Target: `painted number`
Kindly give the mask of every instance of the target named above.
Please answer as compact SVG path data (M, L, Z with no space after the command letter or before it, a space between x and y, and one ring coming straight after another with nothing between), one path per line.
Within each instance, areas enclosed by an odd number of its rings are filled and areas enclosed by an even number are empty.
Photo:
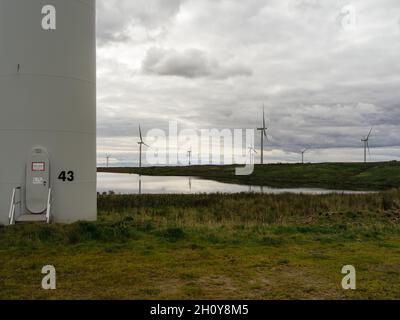
M74 172L72 171L62 171L59 176L58 179L64 182L70 182L74 181L75 177L74 176Z

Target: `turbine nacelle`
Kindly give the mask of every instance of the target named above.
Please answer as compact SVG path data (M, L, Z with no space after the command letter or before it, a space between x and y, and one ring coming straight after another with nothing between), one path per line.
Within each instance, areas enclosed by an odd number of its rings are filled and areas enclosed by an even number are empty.
M139 129L140 141L137 142L138 145L143 145L148 147L150 146L146 144L143 139L141 127L139 124Z
M368 142L372 132L373 128L371 128L368 135L366 137L362 138L362 140L360 141L364 142Z

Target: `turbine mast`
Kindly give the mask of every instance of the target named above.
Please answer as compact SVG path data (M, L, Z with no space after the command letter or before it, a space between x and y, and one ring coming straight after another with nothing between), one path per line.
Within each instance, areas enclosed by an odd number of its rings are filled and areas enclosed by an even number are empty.
M265 112L265 106L263 103L263 127L261 128L259 128L256 130L261 132L261 164L264 164L264 138L268 141L267 132L268 129L266 125Z
M108 153L106 156L106 167L109 168L109 162L110 156Z
M367 148L370 155L369 139L371 135L373 128L371 128L368 135L364 138L363 137L361 141L364 143L364 163L367 163Z
M192 150L190 149L187 154L188 154L189 166L191 166L191 160Z
M302 157L302 164L304 164L304 155L307 150L308 149L304 149L301 151Z

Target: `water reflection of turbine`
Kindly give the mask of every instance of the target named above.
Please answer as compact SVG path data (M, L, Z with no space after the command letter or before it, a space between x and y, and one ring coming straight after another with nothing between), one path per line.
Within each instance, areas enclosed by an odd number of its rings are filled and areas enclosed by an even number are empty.
M139 195L143 194L142 193L142 183L141 176L140 174L138 182L139 188Z
M189 178L189 190L191 193L192 189L192 180L190 176Z

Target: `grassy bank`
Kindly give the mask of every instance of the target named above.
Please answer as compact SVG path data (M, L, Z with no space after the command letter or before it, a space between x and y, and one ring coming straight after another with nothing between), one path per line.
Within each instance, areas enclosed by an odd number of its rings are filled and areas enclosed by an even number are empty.
M22 225L11 227L0 227L0 299L184 299L345 299L378 298L399 299L400 231L400 190L376 194L307 196L303 195L199 195L99 196L99 221L95 223L78 223L71 225ZM41 267L49 263L57 268L57 290L52 292L41 291ZM358 290L354 291L341 290L341 267L352 263L357 269Z
M400 188L400 162L382 162L378 163L346 163L300 164L285 164L257 165L253 174L249 176L235 176L235 166L201 166L179 167L154 167L138 169L140 168L99 168L98 172L131 173L142 173L143 175L164 176L192 176L224 182L251 185L269 186L282 188L301 187L310 187L345 190L387 190L393 188Z

